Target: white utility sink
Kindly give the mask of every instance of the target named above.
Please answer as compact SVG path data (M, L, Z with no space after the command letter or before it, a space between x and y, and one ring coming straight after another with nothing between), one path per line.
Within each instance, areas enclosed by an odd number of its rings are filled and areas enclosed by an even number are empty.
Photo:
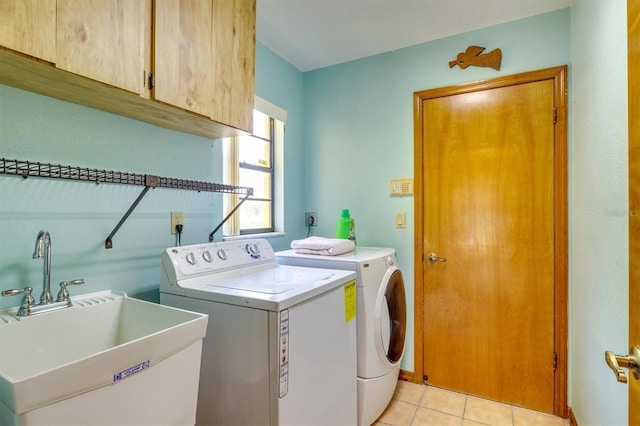
M198 386L202 340L206 333L207 315L187 311L130 298L121 292L105 291L72 298L73 307L26 317L15 317L16 308L0 311L0 425L65 424L194 424Z

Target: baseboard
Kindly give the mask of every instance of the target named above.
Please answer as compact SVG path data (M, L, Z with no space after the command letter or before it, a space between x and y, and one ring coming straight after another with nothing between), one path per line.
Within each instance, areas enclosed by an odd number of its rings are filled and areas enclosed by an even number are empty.
M407 381L412 383L421 384L422 384L422 379L418 377L417 376L415 372L411 372L403 370L400 370L399 375L399 380Z
M578 426L578 423L572 410L571 407L568 407L568 415L569 421L571 426Z

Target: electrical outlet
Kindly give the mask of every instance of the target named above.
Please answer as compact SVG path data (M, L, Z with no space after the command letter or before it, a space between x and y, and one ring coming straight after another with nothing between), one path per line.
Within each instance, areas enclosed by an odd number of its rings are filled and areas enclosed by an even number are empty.
M182 212L171 212L171 234L175 234L177 233L176 229L176 225L183 225L184 220Z
M305 226L318 226L318 217L317 212L306 212L305 215Z

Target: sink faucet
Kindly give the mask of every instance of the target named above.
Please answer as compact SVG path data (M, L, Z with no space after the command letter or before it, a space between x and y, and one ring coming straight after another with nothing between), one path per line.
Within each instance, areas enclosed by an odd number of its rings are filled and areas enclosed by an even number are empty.
M71 307L72 303L67 287L71 285L75 285L84 284L84 279L77 279L69 281L64 281L60 283L60 291L55 301L50 290L51 260L51 240L49 232L41 229L37 235L33 258L38 259L44 258L43 281L43 292L40 298L40 303L36 304L31 294L33 288L27 287L20 289L11 289L0 292L0 296L11 296L24 293L24 297L17 312L17 316L27 316L50 311Z
M42 230L37 235L35 247L33 255L33 259L42 259L44 255L43 282L43 292L40 298L40 304L48 304L53 303L53 297L50 288L51 260L51 241L49 232Z

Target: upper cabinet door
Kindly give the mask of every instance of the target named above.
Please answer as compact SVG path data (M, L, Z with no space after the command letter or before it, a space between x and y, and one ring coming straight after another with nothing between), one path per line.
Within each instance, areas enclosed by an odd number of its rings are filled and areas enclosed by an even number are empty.
M56 0L0 0L0 45L19 52L54 63L56 59Z
M254 100L255 60L255 36L256 0L213 0L213 70L215 82L212 119L216 121L230 125L237 128L251 132L253 123L252 116Z
M133 92L143 94L145 82L145 63L150 55L150 47L148 46L150 22L151 5L150 0L57 0L57 67L65 70Z
M155 99L208 117L212 116L213 94L212 51L212 4L210 0L155 0L154 63L155 84L153 88L153 95Z

